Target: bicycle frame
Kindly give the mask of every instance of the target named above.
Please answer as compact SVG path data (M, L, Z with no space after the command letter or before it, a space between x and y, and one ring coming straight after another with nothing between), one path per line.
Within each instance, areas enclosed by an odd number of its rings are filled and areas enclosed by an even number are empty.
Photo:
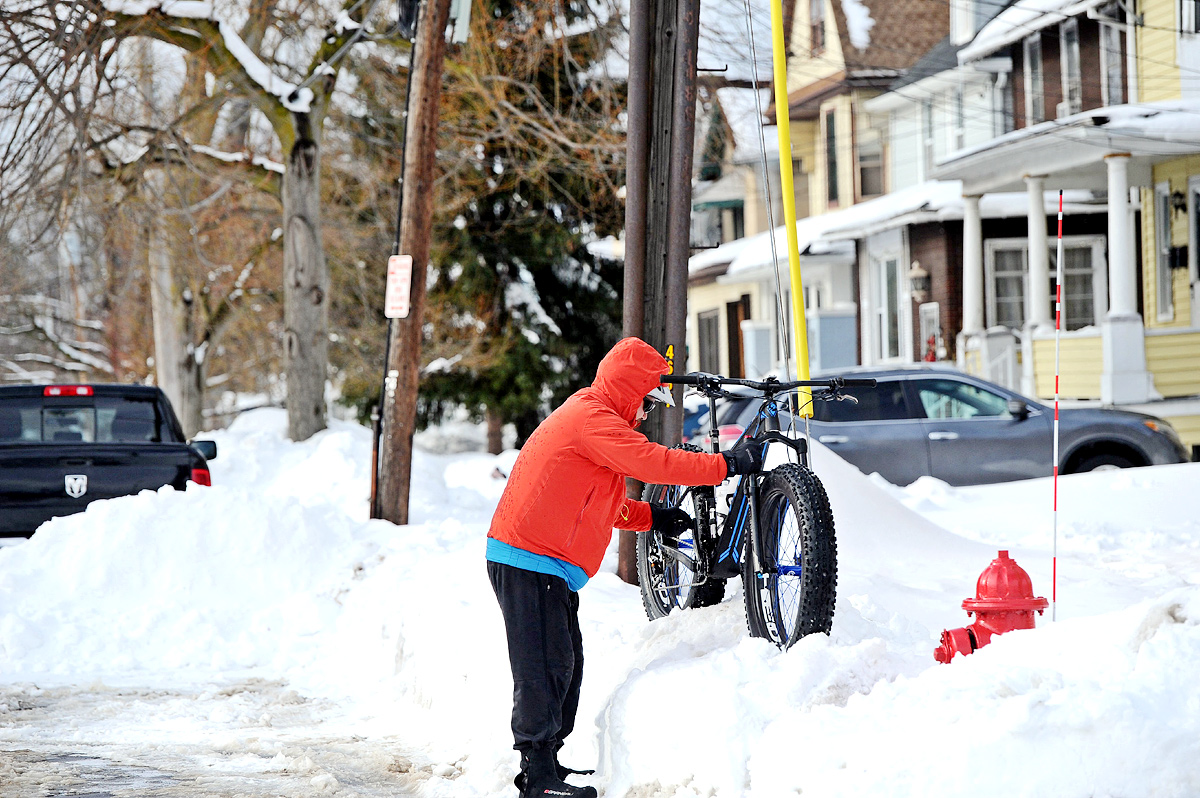
M691 493L696 506L697 527L692 558L676 549L663 552L693 573L693 582L675 587L698 587L711 578L729 579L739 576L745 557L749 554L754 572L761 577L765 565L761 544L758 494L760 486L770 472L761 472L739 476L723 523L718 524L717 499L714 485L689 488L681 497ZM663 382L698 386L709 402L709 441L711 453L720 453L716 400L727 393L719 387L723 384L739 384L765 391L755 418L739 438L767 444L780 443L795 451L801 465L808 468L808 445L806 439L793 439L783 434L779 419L779 395L800 386L827 388L830 392L829 398L837 398L839 389L848 385L875 385L875 380L846 380L839 378L783 383L774 381L758 382L701 374L682 377L664 377Z

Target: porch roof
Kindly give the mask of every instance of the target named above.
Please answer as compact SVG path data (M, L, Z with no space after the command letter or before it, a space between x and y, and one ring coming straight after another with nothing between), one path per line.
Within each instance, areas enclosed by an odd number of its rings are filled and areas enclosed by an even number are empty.
M973 40L958 52L959 64L981 59L1002 48L1047 27L1057 24L1101 5L1109 0L1019 0L997 15L980 30Z
M934 177L943 180L960 180L965 194L1023 190L1025 176L1036 175L1051 177L1055 187L1107 190L1107 179L1103 157L1123 153L1130 156L1129 181L1131 185L1150 185L1151 167L1158 162L1183 155L1200 153L1200 101L1181 101L1175 100L1095 109L1010 132L982 145L961 151L936 166L933 171Z
M834 214L840 218L822 234L822 238L828 241L859 239L883 231L914 224L958 220L965 216L961 182L956 180L944 181L930 180L856 205ZM979 203L982 218L1011 218L1027 216L1028 200L1026 192L984 194ZM1091 191L1072 190L1064 193L1064 211L1070 214L1106 212L1106 204L1096 201ZM1048 215L1057 212L1057 197L1047 191L1044 204Z
M694 193L692 204L693 209L740 207L744 205L747 191L745 177L736 170L732 170L723 175L718 179L705 185Z
M727 278L740 277L748 280L759 278L764 270L772 270L776 258L786 276L788 259L786 226L780 225L772 230L741 240L746 243L731 262L727 274ZM848 265L853 263L855 251L853 241L825 241L822 236L835 214L824 214L818 216L802 218L796 222L798 246L802 260L818 260L822 262Z

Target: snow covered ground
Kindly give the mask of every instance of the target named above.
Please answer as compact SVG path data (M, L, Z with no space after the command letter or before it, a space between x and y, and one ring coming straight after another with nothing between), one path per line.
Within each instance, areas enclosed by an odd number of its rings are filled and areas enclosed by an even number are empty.
M284 412L258 409L219 433L212 488L169 489L93 504L86 513L49 522L30 541L0 549L0 795L308 795L512 796L516 761L508 731L511 689L501 621L482 563L486 527L514 455L416 453L411 525L401 528L367 518L369 431L344 422L300 445L287 442ZM839 538L839 591L833 635L808 637L786 653L746 635L739 589L719 606L647 623L637 590L615 577L615 549L580 597L587 663L579 724L562 759L599 770L591 780L606 796L1022 796L1196 796L1200 782L1200 464L1065 477L1059 484L1057 621L1001 637L974 655L940 666L931 656L942 630L969 622L960 605L998 549L1006 549L1031 574L1037 594L1050 597L1053 530L1049 479L959 490L929 479L897 489L819 450L815 465L832 498Z

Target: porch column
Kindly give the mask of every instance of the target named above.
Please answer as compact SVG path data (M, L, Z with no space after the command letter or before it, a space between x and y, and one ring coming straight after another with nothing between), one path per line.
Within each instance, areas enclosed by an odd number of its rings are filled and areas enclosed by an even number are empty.
M1047 244L1047 229L1044 196L1045 175L1030 176L1025 176L1028 202L1027 213L1028 278L1025 300L1025 322L1021 339L1022 362L1021 389L1026 395L1036 396L1036 376L1034 367L1033 348L1034 333L1039 327L1050 326L1049 250Z
M962 332L966 335L976 334L984 330L984 292L982 228L980 206L980 195L964 196L962 304Z
M1101 400L1106 404L1140 403L1158 397L1152 378L1146 367L1144 325L1137 308L1137 280L1132 217L1130 211L1128 173L1129 154L1105 155L1108 187L1108 258L1109 310L1101 326L1103 370L1101 377Z
M1026 299L1026 327L1036 327L1051 324L1049 274L1049 252L1047 244L1047 228L1044 198L1044 176L1026 176L1028 203L1028 267L1029 281Z

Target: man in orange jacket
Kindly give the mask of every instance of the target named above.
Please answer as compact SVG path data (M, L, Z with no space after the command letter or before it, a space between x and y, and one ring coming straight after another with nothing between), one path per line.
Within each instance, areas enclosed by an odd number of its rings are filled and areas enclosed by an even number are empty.
M671 403L670 391L659 383L669 364L652 346L635 337L619 341L600 363L593 385L575 393L537 428L519 454L493 517L487 540L488 573L504 617L514 684L512 729L522 765L516 783L524 798L551 796L596 798L594 787L573 787L562 780L573 771L557 763L557 752L574 726L583 666L582 642L578 622L578 590L597 572L615 527L635 531L656 530L675 538L694 521L679 508L662 508L625 497L626 476L654 484L715 485L731 475L761 470L762 451L746 442L723 454L688 452L653 443L635 429L658 401Z

